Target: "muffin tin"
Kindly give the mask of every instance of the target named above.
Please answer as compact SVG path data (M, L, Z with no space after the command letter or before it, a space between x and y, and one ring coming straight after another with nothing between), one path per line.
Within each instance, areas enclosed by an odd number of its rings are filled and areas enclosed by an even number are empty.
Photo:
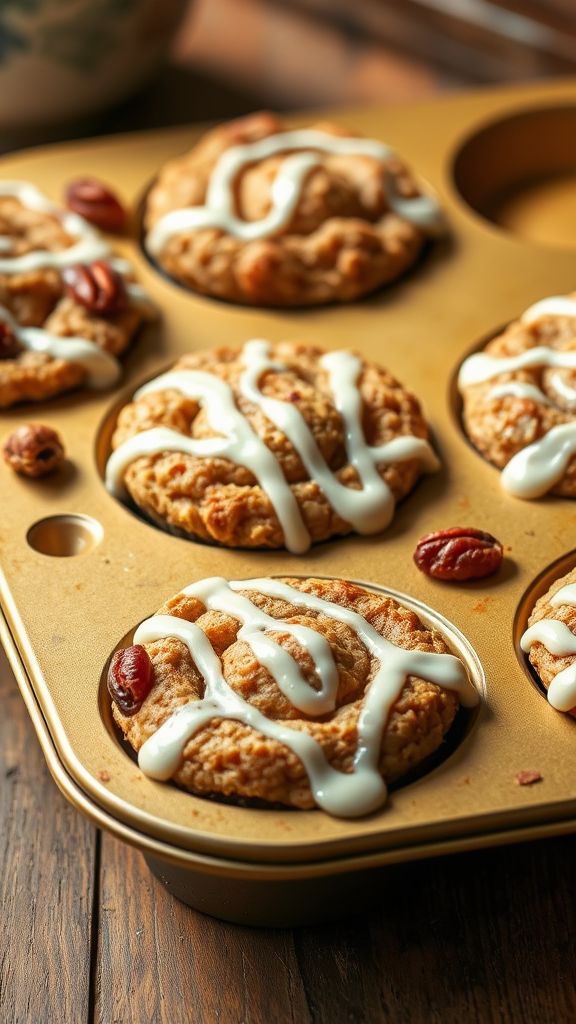
M58 476L40 481L21 480L1 466L3 565L0 631L52 773L68 798L94 821L141 849L152 869L175 894L203 911L244 923L284 924L324 917L359 903L382 866L438 853L575 830L576 802L573 772L576 722L551 710L531 676L516 641L553 562L561 560L558 576L572 566L576 507L561 498L522 502L501 492L498 473L471 448L462 431L453 379L463 356L537 299L576 288L570 209L576 207L576 82L468 94L402 108L330 111L330 117L394 146L438 194L451 220L451 238L432 246L410 275L362 302L305 311L249 309L194 296L156 273L135 241L125 240L117 247L132 259L139 278L162 310L163 322L146 328L126 359L122 391L114 394L74 393L51 402L2 412L2 434L24 419L45 421L63 434L70 461ZM346 821L317 812L248 809L200 799L144 777L114 731L103 682L110 655L163 600L194 580L217 573L233 579L271 575L341 576L405 595L424 620L437 622L454 651L462 655L484 697L480 711L462 721L441 762L391 793L387 806L368 818ZM224 550L165 534L113 499L103 488L102 473L116 412L142 381L166 368L183 351L224 343L240 344L251 337L303 339L329 347L352 347L387 368L421 398L443 463L442 472L422 479L381 536L344 538L314 547L302 558L283 552ZM4 158L0 164L2 177L31 179L57 200L69 178L88 172L109 181L136 207L161 163L189 146L201 129L185 128L60 146ZM470 525L494 533L504 544L506 557L498 576L473 583L448 585L423 577L411 561L416 541L425 532L452 525ZM514 776L525 768L541 772L541 783L519 787Z

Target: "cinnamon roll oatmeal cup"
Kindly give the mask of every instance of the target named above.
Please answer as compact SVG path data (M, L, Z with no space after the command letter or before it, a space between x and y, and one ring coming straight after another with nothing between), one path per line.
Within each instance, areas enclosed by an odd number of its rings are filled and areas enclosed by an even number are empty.
M117 498L129 497L147 517L170 532L231 547L286 548L295 553L304 553L312 543L352 532L374 534L389 525L397 502L411 490L422 473L440 468L430 444L428 428L417 399L386 371L348 351L325 352L312 345L254 339L240 348L219 348L182 356L174 369L143 386L119 415L106 470L106 486Z
M519 498L534 499L549 493L566 497L576 497L576 291L566 296L548 297L536 303L487 344L484 350L468 357L461 366L458 381L463 403L464 428L473 444L485 458L502 470L501 483L505 491Z
M539 680L546 690L549 704L558 711L567 713L576 718L576 568L552 583L547 592L538 599L528 619L528 627L521 637L520 646L526 654Z
M289 130L275 115L261 112L210 130L189 152L170 161L161 170L147 197L144 218L146 252L168 275L195 292L239 303L269 306L313 305L354 300L399 277L415 262L427 238L443 233L446 225L435 199L421 191L410 171L390 147L381 142L354 135L336 124L322 122L304 130Z
M316 806L336 816L355 817L377 810L386 800L386 783L402 777L440 747L460 705L473 708L480 700L461 660L451 653L439 631L425 626L414 612L388 597L339 579L260 579L231 582L213 577L188 586L137 628L132 646L116 652L109 666L108 683L115 721L138 754L141 771L155 780L172 780L192 793L308 809Z
M7 407L22 401L43 401L76 387L108 388L118 381L121 370L118 358L127 348L140 325L155 314L143 290L135 281L129 264L112 253L108 244L98 231L80 216L55 206L32 184L20 181L0 181L0 407Z

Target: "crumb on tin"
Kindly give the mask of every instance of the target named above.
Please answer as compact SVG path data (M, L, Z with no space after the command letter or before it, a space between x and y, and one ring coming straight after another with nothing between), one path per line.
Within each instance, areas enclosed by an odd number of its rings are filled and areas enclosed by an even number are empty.
M516 773L515 780L516 784L522 786L532 785L539 782L543 781L543 777L539 771L533 770L523 770Z

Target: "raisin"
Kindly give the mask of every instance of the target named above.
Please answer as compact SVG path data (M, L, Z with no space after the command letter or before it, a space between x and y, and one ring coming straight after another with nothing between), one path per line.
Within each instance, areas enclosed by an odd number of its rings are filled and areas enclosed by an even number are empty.
M107 688L112 699L124 715L131 716L138 712L151 689L153 680L152 663L143 645L134 645L125 649L120 650L115 653L110 664L107 679Z

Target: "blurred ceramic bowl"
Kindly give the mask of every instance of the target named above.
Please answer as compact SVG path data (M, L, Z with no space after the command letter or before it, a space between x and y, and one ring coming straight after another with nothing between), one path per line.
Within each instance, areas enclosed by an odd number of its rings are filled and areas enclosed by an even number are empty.
M101 110L133 93L160 63L166 54L189 0L3 0L0 4L0 128L8 130L53 124Z

